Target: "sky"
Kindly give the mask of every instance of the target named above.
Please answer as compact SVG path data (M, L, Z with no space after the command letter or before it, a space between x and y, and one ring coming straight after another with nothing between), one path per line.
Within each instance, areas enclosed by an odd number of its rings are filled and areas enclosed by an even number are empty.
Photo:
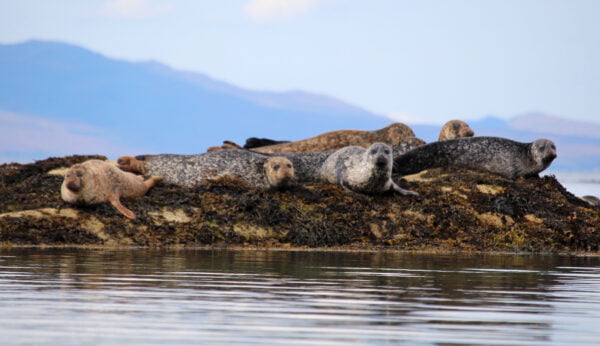
M54 40L76 44L114 58L136 61L156 60L177 69L195 71L246 88L275 91L302 90L326 94L397 120L413 123L440 124L451 118L476 119L491 115L506 118L529 113L543 113L575 120L600 122L600 20L600 1L568 0L305 0L85 0L0 0L0 43L14 43L32 39Z

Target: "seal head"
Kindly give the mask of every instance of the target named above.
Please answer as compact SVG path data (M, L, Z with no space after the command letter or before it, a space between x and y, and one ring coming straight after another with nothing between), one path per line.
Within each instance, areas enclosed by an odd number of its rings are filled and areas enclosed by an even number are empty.
M539 165L541 171L547 168L553 161L557 157L557 153L555 144L551 140L545 139L538 139L533 142L532 143L530 151L533 159L535 163Z
M292 163L288 158L282 157L276 156L278 157L270 157L266 159L264 164L265 172L269 185L273 188L279 188L285 186L290 185L294 178L294 168Z
M458 138L472 137L474 136L474 132L467 123L461 120L451 120L444 124L440 132L438 139L440 141Z
M70 191L74 193L78 193L83 187L83 178L85 174L85 169L82 168L80 164L76 164L71 167L72 168L66 172L64 183L66 188Z

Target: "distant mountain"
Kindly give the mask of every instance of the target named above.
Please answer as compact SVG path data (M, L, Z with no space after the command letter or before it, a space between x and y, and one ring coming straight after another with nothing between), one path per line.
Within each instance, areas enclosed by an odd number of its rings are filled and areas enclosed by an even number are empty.
M19 44L0 45L0 103L1 119L11 118L11 130L17 128L19 119L24 119L22 141L48 142L60 135L53 126L48 130L49 138L45 138L42 124L59 124L68 135L79 135L80 143L74 142L64 150L78 152L78 148L93 149L88 144L100 138L111 143L114 150L106 154L117 155L132 150L136 153L155 152L195 153L204 151L208 146L220 144L225 139L241 142L251 136L261 136L296 139L339 128L378 128L389 124L389 119L330 97L299 91L280 93L247 90L211 78L202 74L178 71L156 62L129 62L112 59L79 47L57 42L31 41ZM14 144L0 140L0 150L5 156L16 157ZM26 124L36 122L39 131L28 131ZM80 134L82 126L94 130L93 134ZM8 127L2 126L0 134L8 135ZM105 147L96 147L96 151L102 154Z
M275 92L247 90L198 73L175 70L157 62L130 62L112 59L79 47L57 42L30 41L21 44L0 45L0 162L25 161L59 155L80 154L102 154L113 158L126 154L155 153L198 153L227 139L242 143L247 137L255 136L294 140L337 129L376 129L388 125L392 120L328 96L299 91ZM468 122L477 135L500 136L528 142L540 137L556 141L559 156L551 168L557 170L600 170L600 125L573 121L542 114L527 114L507 120L491 117ZM417 136L429 142L436 140L441 126L410 124Z

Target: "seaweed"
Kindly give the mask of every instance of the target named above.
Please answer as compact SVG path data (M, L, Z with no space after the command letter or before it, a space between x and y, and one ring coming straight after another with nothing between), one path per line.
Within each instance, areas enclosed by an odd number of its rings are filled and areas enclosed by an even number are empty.
M522 178L511 180L492 174L452 168L428 170L417 175L395 179L402 187L420 192L418 197L408 197L390 193L374 196L351 193L337 186L317 184L297 185L281 190L253 190L238 180L228 177L211 180L195 189L160 183L141 198L122 201L138 218L129 221L109 205L75 206L63 202L60 197L61 176L48 174L51 170L64 167L93 158L106 159L101 156L70 156L62 158L51 158L30 164L0 164L0 242L6 245L83 245L106 246L238 246L289 247L336 247L362 249L557 252L597 252L600 239L600 210L585 203L565 189L553 176Z

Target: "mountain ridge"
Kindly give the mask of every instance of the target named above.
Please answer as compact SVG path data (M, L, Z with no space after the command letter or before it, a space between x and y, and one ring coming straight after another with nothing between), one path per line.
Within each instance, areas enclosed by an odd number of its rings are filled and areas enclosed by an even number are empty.
M203 152L210 146L219 144L224 140L232 140L242 144L247 137L257 136L278 139L295 140L338 129L356 129L373 130L389 125L391 119L330 96L298 90L279 92L246 89L202 73L178 70L156 61L122 61L75 45L59 42L33 40L22 43L0 44L0 122L0 162L39 159L49 156L74 154L102 154L113 158L122 155L166 152L187 154ZM528 113L505 120L491 116L468 121L477 135L501 136L525 142L544 137L557 142L559 157L552 167L569 170L600 169L600 124L580 122L540 113ZM417 136L429 142L436 140L441 126L410 124Z

